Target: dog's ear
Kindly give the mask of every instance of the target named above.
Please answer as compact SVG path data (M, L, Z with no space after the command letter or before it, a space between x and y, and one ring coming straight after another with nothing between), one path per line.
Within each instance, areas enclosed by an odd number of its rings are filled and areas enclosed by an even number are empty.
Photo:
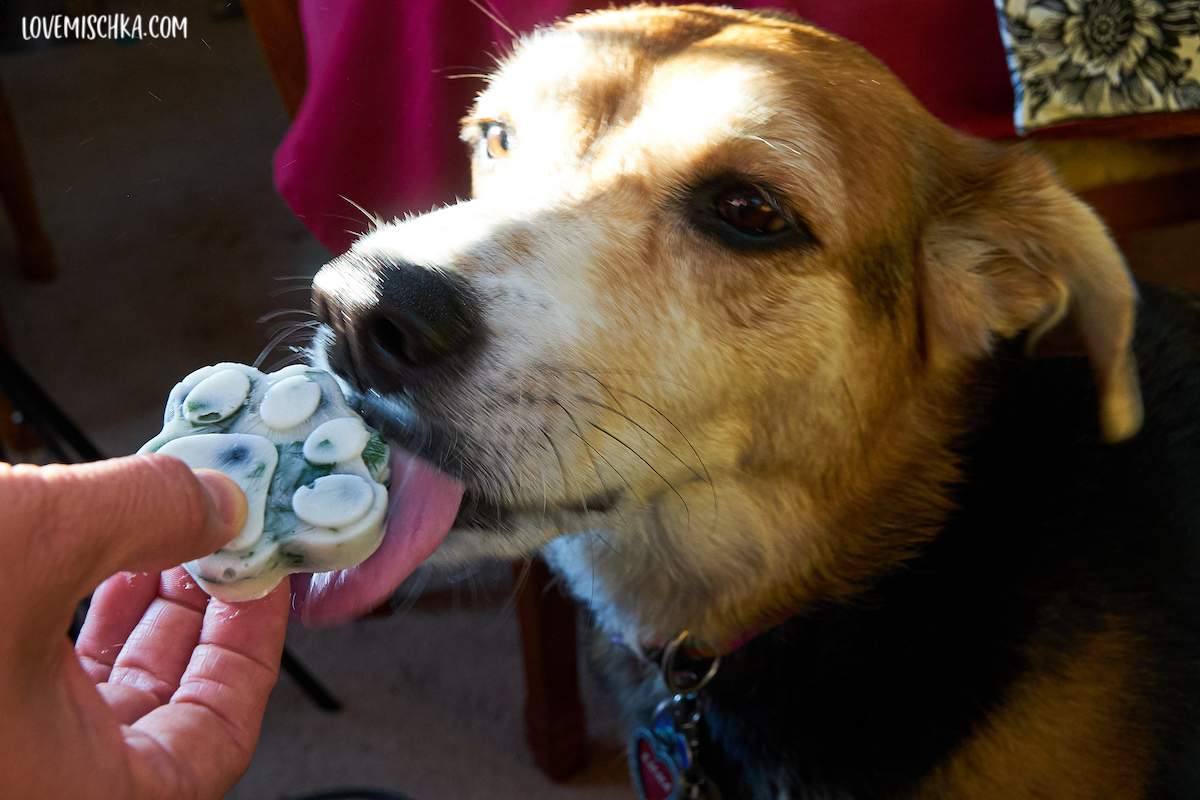
M1142 422L1142 408L1132 342L1137 297L1135 285L1116 246L1093 211L1062 187L1052 169L1039 156L1023 148L987 148L959 161L967 165L949 177L952 187L923 235L919 281L925 339L931 359L940 360L984 356L997 337L1008 338L1027 331L1030 352L1071 344L1080 345L1092 363L1099 393L1101 426L1107 441L1119 441L1134 435Z

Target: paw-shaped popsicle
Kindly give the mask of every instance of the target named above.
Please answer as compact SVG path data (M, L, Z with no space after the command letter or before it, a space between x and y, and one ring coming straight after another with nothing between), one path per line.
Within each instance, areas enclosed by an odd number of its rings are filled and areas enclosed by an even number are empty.
M268 375L242 364L225 363L199 369L175 386L168 399L163 431L139 450L176 456L194 468L216 468L242 487L248 502L247 521L238 536L220 551L183 565L209 594L232 603L264 596L289 573L339 570L362 562L377 548L383 536L390 454L386 442L349 407L334 378L324 371L298 364Z

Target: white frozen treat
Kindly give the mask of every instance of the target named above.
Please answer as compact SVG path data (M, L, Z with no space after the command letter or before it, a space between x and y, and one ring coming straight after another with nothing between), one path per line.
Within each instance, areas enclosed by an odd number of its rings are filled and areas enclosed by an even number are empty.
M244 373L231 369L224 369L209 376L195 385L188 394L184 402L184 416L193 423L215 423L227 418L241 407L246 400L250 390L250 380Z
M358 417L347 417L328 421L316 428L307 438L304 445L304 455L307 460L315 464L333 464L357 458L368 444L370 437L370 433Z
M318 479L310 486L303 486L297 489L292 498L293 510L297 517L312 526L336 529L348 525L362 518L371 507L373 496L371 487L368 482L354 475L329 475Z
M321 387L304 375L296 375L277 382L267 391L260 406L260 415L264 423L277 430L284 430L294 427L309 418L319 405L321 398Z
M163 430L139 452L159 452L179 458L194 468L213 468L231 477L247 495L248 517L240 534L220 551L183 565L209 594L231 603L264 596L291 572L325 572L355 566L372 554L382 540L387 504L386 484L389 478L389 450L385 441L350 408L331 374L299 364L268 375L246 365L226 363L196 370L176 386L168 399Z

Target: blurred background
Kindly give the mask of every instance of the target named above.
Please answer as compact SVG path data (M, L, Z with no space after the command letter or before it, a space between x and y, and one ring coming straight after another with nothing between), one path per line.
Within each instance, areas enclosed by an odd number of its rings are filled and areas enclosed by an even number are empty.
M296 16L271 17L287 3L262 3L254 30L239 4L227 2L71 2L7 0L0 7L0 71L6 127L0 161L9 215L0 226L0 342L108 455L130 453L159 430L164 399L174 382L199 366L225 361L274 363L290 354L286 346L270 349L275 311L308 306L304 280L332 255L277 193L271 164L304 86L295 87L296 53L280 51L298 35ZM389 787L419 798L630 797L621 742L612 710L584 671L582 679L590 760L549 779L525 742L525 672L510 565L498 565L400 590L399 612L331 630L293 630L288 639L294 652L345 706L339 714L321 711L285 676L274 692L256 760L232 797L268 799L347 784ZM1195 178L1200 156L1192 128L1142 130L1086 130L1037 140L1115 227L1130 264L1144 278L1200 289L1200 182ZM116 13L186 16L187 38L79 42L22 39L21 18L36 14ZM416 193L449 200L460 189L465 160L452 131L430 128L444 149L414 154L453 175ZM51 457L8 410L0 399L0 433L12 460L44 460ZM322 227L325 243L362 228L362 220L348 203L332 199ZM990 0L973 5L972 20L942 19L941 25L986 24L1001 76L1004 68L994 6ZM470 72L490 62L483 53L466 63L441 55L418 78L449 87L449 71ZM441 0L439 24L465 19L492 24L469 0ZM472 79L454 83L444 115L455 119L479 84ZM406 3L373 4L386 17ZM525 31L536 15L509 20ZM563 2L563 11L587 5Z

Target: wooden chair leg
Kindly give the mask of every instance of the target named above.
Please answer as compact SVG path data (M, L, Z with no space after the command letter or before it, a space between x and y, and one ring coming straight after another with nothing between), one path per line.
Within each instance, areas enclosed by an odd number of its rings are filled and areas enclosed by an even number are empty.
M25 156L7 100L0 84L0 197L11 220L18 248L18 268L28 279L38 281L49 281L55 274L53 248L42 224Z
M579 686L576 639L576 609L574 603L552 584L552 576L544 562L538 559L533 562L518 591L517 606L522 640L526 686L525 720L527 740L536 765L555 782L565 780L584 766L587 758L586 724ZM522 568L519 564L515 569L519 576Z
M255 32L277 88L289 116L294 118L304 97L307 81L307 65L305 44L296 0L255 0L244 5L244 10Z

